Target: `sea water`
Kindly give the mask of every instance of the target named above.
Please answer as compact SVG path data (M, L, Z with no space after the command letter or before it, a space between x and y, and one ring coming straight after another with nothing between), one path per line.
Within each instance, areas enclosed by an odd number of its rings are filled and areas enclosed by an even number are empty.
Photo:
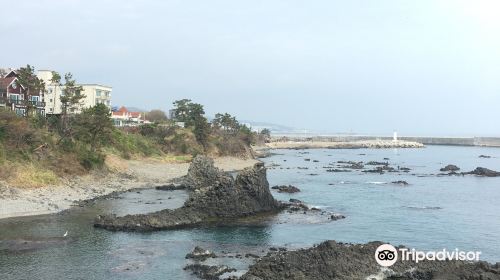
M197 245L212 250L219 255L234 256L209 260L214 264L224 264L244 271L252 259L232 258L238 254L253 253L262 255L270 246L283 246L291 248L305 247L330 239L344 242L363 243L376 240L404 245L421 250L447 250L482 251L481 259L493 262L500 261L500 178L488 178L472 176L438 176L440 168L448 164L455 164L465 172L480 166L500 171L500 148L430 146L423 149L360 149L274 150L275 155L263 160L269 168L268 179L271 185L293 185L302 189L298 194L272 193L276 198L285 201L294 198L325 211L343 214L345 219L334 221L313 221L289 218L283 213L277 219L255 225L199 228L142 233L112 232L92 227L92 221L97 214L114 213L121 215L156 211L160 209L180 207L188 195L182 191L167 191L147 190L127 192L114 199L100 201L88 207L77 208L60 214L14 218L0 220L0 240L58 238L67 231L70 242L45 248L15 252L0 250L0 279L196 279L182 268L189 262L184 256ZM338 161L388 161L391 167L406 167L412 169L407 173L403 172L376 174L353 170L349 172L326 172L330 168L337 168ZM407 187L390 183L400 180L408 181ZM483 154L492 158L479 158ZM365 170L374 167L365 165Z

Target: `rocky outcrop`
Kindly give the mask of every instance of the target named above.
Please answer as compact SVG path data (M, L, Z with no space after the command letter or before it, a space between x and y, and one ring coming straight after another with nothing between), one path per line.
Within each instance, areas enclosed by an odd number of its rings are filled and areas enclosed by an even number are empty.
M364 167L363 162L345 161L339 161L337 163L345 164L346 165L341 165L339 166L343 168L354 169L363 169Z
M367 279L391 279L418 280L445 279L500 279L500 264L493 265L483 262L471 263L456 261L422 261L418 263L400 261L386 270L382 270L375 260L374 253L381 242L373 242L366 244L345 244L332 241L326 241L312 248L283 252L270 252L255 263L240 279L245 280L263 280L294 279L298 280L311 279L323 280L336 279L342 280Z
M398 185L405 186L409 185L409 183L403 180L400 180L391 182L393 184Z
M111 230L136 231L146 231L177 228L191 226L206 223L220 222L226 219L235 219L268 212L277 212L284 206L274 199L269 189L266 173L266 169L262 163L258 163L252 167L242 170L235 179L230 175L214 167L212 159L202 156L198 156L193 160L183 184L191 190L189 198L182 207L174 210L166 209L156 212L147 214L127 215L122 217L110 216L98 216L94 223L95 227Z
M387 166L390 164L387 162L380 162L374 161L370 161L365 164L367 165L380 165Z
M215 258L216 256L214 253L200 247L197 246L193 249L194 250L186 255L186 259L192 259L198 261L204 261L209 258Z
M450 164L440 169L441 172L455 172L460 170L460 168L455 165Z
M286 186L287 185L282 185L280 186L273 186L272 189L274 189L278 190L279 193L295 193L300 192L300 189L294 186L290 185Z
M486 168L480 167L478 167L474 170L469 172L463 173L465 174L481 176L488 177L496 177L500 176L500 172L494 171Z
M184 267L184 270L189 270L191 271L193 275L195 275L201 279L210 280L220 280L219 276L223 275L224 273L233 272L237 270L223 265L213 265L195 264L191 264Z

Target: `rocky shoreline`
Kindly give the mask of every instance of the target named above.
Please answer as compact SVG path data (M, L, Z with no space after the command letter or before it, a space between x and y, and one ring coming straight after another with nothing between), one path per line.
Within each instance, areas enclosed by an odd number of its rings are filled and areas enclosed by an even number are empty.
M154 213L134 215L127 215L122 217L110 216L98 216L94 224L95 227L111 230L132 231L147 231L165 229L171 229L198 225L202 223L214 223L230 219L242 218L262 213L274 213L283 209L284 205L274 199L270 191L266 175L266 169L262 163L256 163L253 167L245 168L234 178L227 173L215 167L212 159L204 156L197 156L190 165L188 175L182 179L180 185L190 191L190 197L181 208L172 210L166 209Z
M292 279L300 280L311 279L323 280L332 279L353 279L422 280L485 279L500 279L500 263L494 264L483 262L447 261L422 261L418 263L410 261L399 261L389 268L383 268L377 264L374 256L377 247L383 244L382 242L372 242L365 244L348 244L331 241L326 241L311 248L292 251L284 251L270 252L255 263L240 279L245 280L269 280Z
M39 215L57 213L79 205L83 202L100 198L110 194L123 192L135 189L153 188L164 185L171 181L186 175L189 167L189 163L180 163L164 162L157 160L122 160L114 163L110 166L111 171L94 173L87 176L70 178L63 181L60 185L41 188L20 188L12 187L0 182L0 219L5 218ZM242 159L231 157L215 158L215 166L229 172L240 170L253 165L259 161L252 159Z
M224 225L231 224L240 219L277 213L286 209L291 213L300 211L306 214L309 212L314 213L320 212L325 221L332 221L344 218L344 216L331 213L327 213L315 208L310 208L300 201L282 202L275 200L271 193L267 179L267 170L262 163L257 163L252 167L246 168L239 172L235 178L214 166L213 160L204 156L197 156L190 165L187 176L178 179L174 184L158 187L162 190L168 190L186 189L189 193L189 198L182 207L173 210L165 209L154 213L130 215L119 217L115 215L99 215L94 222L94 227L115 231L148 231L172 229L196 226L203 224L209 224Z

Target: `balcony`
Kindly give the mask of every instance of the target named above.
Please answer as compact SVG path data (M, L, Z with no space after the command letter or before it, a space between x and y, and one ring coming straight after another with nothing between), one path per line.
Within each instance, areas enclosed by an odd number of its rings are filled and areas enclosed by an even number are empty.
M6 101L7 104L11 105L13 104L18 107L23 107L29 104L30 106L40 108L44 108L46 103L44 102L28 100L10 99L9 98L7 103ZM0 101L0 104L2 104L2 101ZM7 99L4 100L7 101Z
M45 107L45 102L35 101L30 101L30 103L32 106L40 108L41 106L41 108Z

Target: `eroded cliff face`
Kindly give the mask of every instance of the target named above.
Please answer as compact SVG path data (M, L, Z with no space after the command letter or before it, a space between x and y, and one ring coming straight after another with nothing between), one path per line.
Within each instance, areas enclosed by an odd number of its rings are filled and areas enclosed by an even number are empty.
M270 213L279 211L282 207L281 203L275 200L270 191L265 168L263 164L259 163L250 168L245 169L239 173L236 179L215 167L212 159L202 156L198 156L193 161L185 178L182 183L191 192L189 199L185 202L183 207L173 210L166 209L155 213L135 215L129 215L121 217L111 216L98 216L93 226L111 230L136 231L145 231L178 228L192 226L203 223L220 222L225 220L246 217L261 213Z

